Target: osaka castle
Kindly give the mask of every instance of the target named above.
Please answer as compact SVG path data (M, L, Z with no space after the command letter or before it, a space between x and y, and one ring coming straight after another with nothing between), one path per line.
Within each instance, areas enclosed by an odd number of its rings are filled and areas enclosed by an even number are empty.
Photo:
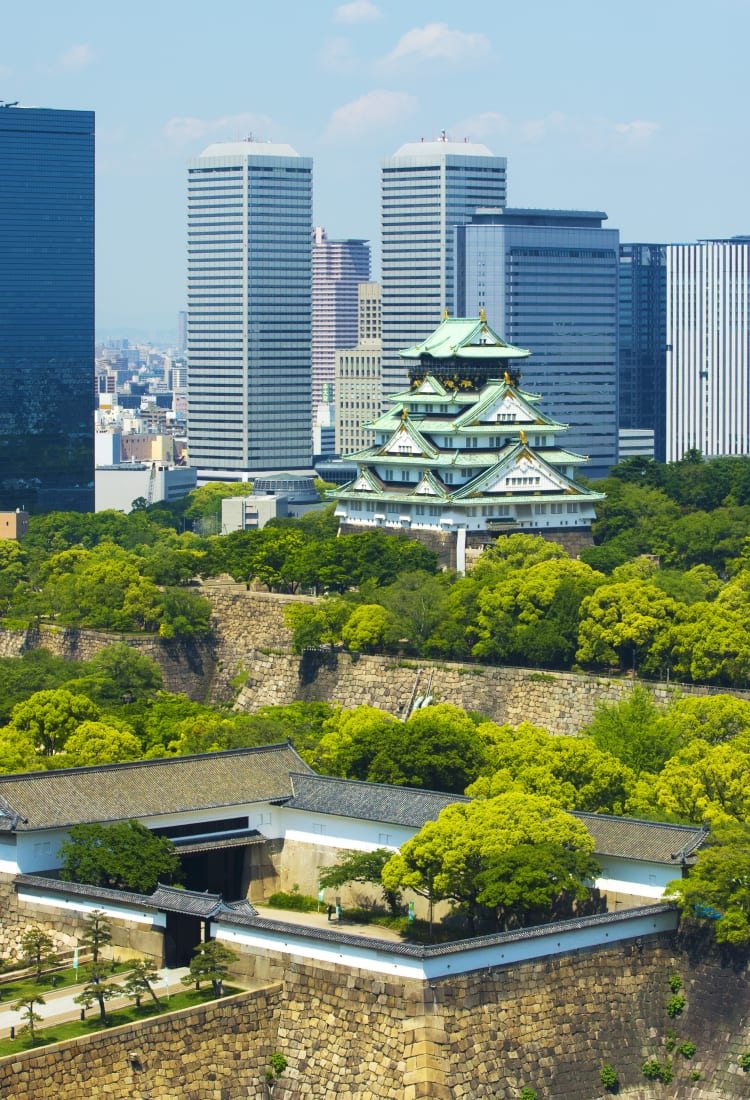
M525 531L552 537L572 551L590 543L590 526L595 517L594 507L605 495L579 485L574 478L588 458L565 449L559 439L568 426L551 420L540 409L541 396L522 390L519 367L531 352L508 344L490 328L482 311L479 318L446 318L426 340L399 353L409 364L409 387L387 399L391 407L368 426L375 436L371 446L346 457L358 465L357 477L338 491L336 514L344 533L370 527L407 532L438 549L444 562L463 572L467 546L482 547L504 532Z

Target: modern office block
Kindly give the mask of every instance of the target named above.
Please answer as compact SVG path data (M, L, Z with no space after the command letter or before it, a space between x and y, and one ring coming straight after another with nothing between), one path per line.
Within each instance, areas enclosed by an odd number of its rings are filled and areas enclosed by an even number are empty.
M191 465L198 467L200 481L246 479L260 472L311 467L311 300L312 162L287 145L248 141L212 145L188 164L188 428Z
M329 240L324 228L316 227L313 232L312 271L312 415L314 424L324 385L333 386L335 377L335 358L337 349L353 346L357 337L358 285L370 279L370 245L365 239Z
M367 427L380 413L381 369L382 344L381 339L381 286L376 283L361 283L358 288L358 322L356 347L336 351L335 414L335 449L337 454L345 454L362 449L370 443L374 435Z
M666 447L666 246L662 244L635 243L620 245L619 281L619 351L618 372L619 428L631 431L647 430L653 434L655 459L665 461Z
M681 459L688 450L697 449L706 457L750 454L750 237L735 238L667 246L666 253L666 452L667 462Z
M61 509L92 510L94 503L94 129L94 112L0 106L0 508L24 507L33 512Z
M506 200L506 158L493 155L483 144L449 141L444 136L441 140L406 144L382 163L382 303L383 349L382 386L384 396L400 390L406 382L406 370L398 352L418 341L439 323L446 309L454 312L454 226L467 222L478 207L504 207Z
M567 446L589 457L588 477L604 477L617 459L618 230L602 229L603 212L524 209L480 210L469 223L456 228L456 313L461 316L477 315L482 308L512 344L532 348L533 354L523 367L523 388L542 394L545 408L553 419L569 426Z

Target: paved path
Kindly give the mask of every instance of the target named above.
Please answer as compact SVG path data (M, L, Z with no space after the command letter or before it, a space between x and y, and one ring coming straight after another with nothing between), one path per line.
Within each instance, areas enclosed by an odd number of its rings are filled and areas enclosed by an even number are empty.
M329 923L327 916L327 907L321 904L321 912L301 912L278 909L254 903L260 917L293 925L320 928L333 932L340 932L369 938L401 943L405 942L400 933L396 930L375 924L363 924L352 922L347 922L345 918L339 923L334 917Z
M40 1029L55 1024L79 1019L81 1006L74 1003L74 997L80 993L84 984L40 992L46 1004L35 1006L35 1012L42 1017L42 1022L36 1026ZM154 987L156 994L161 1001L165 1001L167 992L183 992L185 988L180 980L188 971L187 967L159 971L159 978ZM22 1015L11 1007L16 1002L9 998L0 1004L0 1038L8 1038L11 1026L17 1030L23 1025ZM124 995L116 997L106 1003L108 1012L134 1003L133 999ZM86 1010L87 1019L97 1017L99 1012L98 1004ZM114 984L122 985L125 977L124 973L113 976ZM148 1000L148 993L142 999L143 1004Z

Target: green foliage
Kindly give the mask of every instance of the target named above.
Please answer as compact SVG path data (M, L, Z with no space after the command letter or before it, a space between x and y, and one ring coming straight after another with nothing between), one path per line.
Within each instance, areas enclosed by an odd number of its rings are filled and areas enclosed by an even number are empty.
M218 940L209 940L199 944L195 947L188 974L181 979L184 985L194 983L197 990L203 981L210 981L217 996L221 995L223 982L227 976L232 963L237 959L236 953Z
M694 1055L696 1053L697 1047L695 1043L689 1040L685 1040L678 1044L676 1048L677 1053L687 1060L691 1059Z
M0 658L0 723L7 722L14 706L42 689L52 690L76 679L83 666L82 662L68 661L54 655L47 649L26 650L20 657Z
M28 965L33 966L36 979L39 979L43 970L55 966L60 962L54 947L54 942L46 932L37 926L31 926L25 930L21 937L21 950Z
M386 889L382 881L382 870L391 857L392 852L383 848L370 852L361 852L341 853L337 864L323 869L319 875L319 885L325 889L334 889L351 882L370 883L375 884L381 888L392 916L398 914L401 902L401 891Z
M101 713L99 708L86 696L72 692L64 688L38 691L25 701L16 704L11 713L10 727L15 731L27 734L41 755L50 756L62 749L65 743L82 722L99 720Z
M291 911L302 912L315 911L318 907L318 903L317 899L301 894L297 887L291 891L278 891L273 893L269 896L267 904L271 907Z
M207 599L194 592L179 588L165 588L161 603L161 621L159 627L159 635L167 638L205 635L211 632L211 604Z
M102 707L113 706L152 697L163 688L163 678L160 665L125 643L118 643L99 651L84 666L83 674L75 681L77 687Z
M592 739L597 748L614 756L634 772L636 776L643 772L658 773L677 747L677 733L654 702L652 695L646 688L636 685L627 699L617 704L599 703L592 723L581 731Z
M264 1072L264 1080L270 1092L275 1084L285 1071L288 1065L287 1061L279 1051L274 1051L269 1060L269 1065Z
M401 635L401 625L395 614L378 604L361 604L352 611L341 632L342 639L347 648L359 652L370 653L378 651L391 651L398 646Z
M679 993L683 984L681 976L673 972L669 977L668 981L669 987L672 993L675 994Z
M21 1017L24 1022L19 1030L19 1034L29 1034L31 1044L32 1048L36 1042L36 1035L35 1030L36 1024L42 1022L43 1018L35 1010L36 1005L45 1005L46 1003L43 997L38 994L33 994L20 999L13 1007L13 1011L21 1013Z
M97 823L76 825L69 828L69 839L63 841L59 852L62 863L60 879L148 894L153 891L159 880L174 881L179 874L180 861L174 846L168 838L155 835L138 821L131 820L107 825Z
M452 900L467 914L471 930L482 906L493 913L497 928L541 922L589 894L583 882L594 878L599 868L592 859L593 841L583 825L559 808L551 798L512 791L491 799L451 805L442 811L436 821L430 821L390 859L381 872L384 885L389 889L411 889L431 901Z
M668 1053L671 1053L675 1048L677 1041L677 1037L676 1033L672 1028L668 1028L665 1034L665 1048Z
M90 964L85 970L85 983L81 992L73 998L74 1003L79 1004L86 1010L96 1004L98 1004L101 1024L106 1024L106 1002L122 994L120 985L107 981L112 971L100 960Z
M745 1052L738 1058L738 1063L744 1072L750 1072L750 1052Z
M686 998L681 994L677 993L672 996L667 1003L665 1011L671 1020L682 1014L686 1005Z
M537 1100L538 1096L537 1091L525 1085L519 1092L519 1100Z
M161 1004L153 988L158 979L158 970L154 961L150 959L142 958L133 961L129 964L132 968L124 983L124 987L127 995L135 999L138 1005L142 996L147 993L158 1007Z
M655 1058L649 1058L642 1066L642 1072L645 1077L650 1080L658 1080L664 1083L668 1083L672 1081L673 1073L671 1063L668 1059L663 1063Z
M606 1063L601 1067L600 1074L600 1080L605 1090L612 1092L617 1091L619 1083L617 1072L611 1064Z
M84 949L91 952L93 964L98 964L102 951L111 941L111 924L103 910L95 909L84 917L84 929L80 942Z
M669 884L666 896L676 902L684 922L706 924L713 929L718 942L739 946L750 943L750 829L747 825L734 825L714 828L706 845L698 852L697 860L688 877L674 881Z

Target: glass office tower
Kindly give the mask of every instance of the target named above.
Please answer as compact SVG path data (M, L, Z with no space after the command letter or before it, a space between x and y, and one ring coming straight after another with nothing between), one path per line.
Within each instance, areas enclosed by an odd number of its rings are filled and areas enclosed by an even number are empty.
M311 414L311 287L312 159L300 157L289 145L245 141L212 145L188 164L188 433L190 464L198 468L200 480L244 480L261 472L310 468L312 453Z
M94 354L94 113L0 105L0 510L22 507L34 512L62 509L93 510Z
M666 457L666 247L662 244L634 243L620 245L619 299L620 303L618 385L619 393L619 426L628 430L645 429L654 431L654 458L663 463Z
M382 385L385 396L405 387L408 372L398 353L422 339L438 325L446 309L454 309L454 226L468 221L478 207L503 207L506 201L506 158L495 156L482 144L449 141L444 135L441 140L406 144L382 163L381 233L382 245Z
M619 231L601 228L606 215L602 212L508 209L479 211L469 224L457 227L456 276L456 316L477 316L484 307L489 324L511 344L531 349L532 355L523 365L523 389L543 394L545 410L552 419L570 425L564 441L571 450L590 456L586 476L603 478L617 459L617 426L618 268Z

